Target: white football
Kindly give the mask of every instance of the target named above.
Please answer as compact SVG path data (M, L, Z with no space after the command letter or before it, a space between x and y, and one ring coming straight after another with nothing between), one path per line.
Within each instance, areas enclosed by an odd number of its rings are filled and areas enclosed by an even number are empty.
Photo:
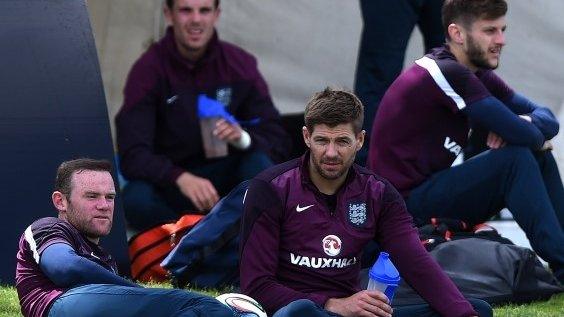
M235 293L228 293L226 294L222 294L216 297L218 301L232 309L234 313L233 317L268 317L265 311L259 303L255 300L247 295Z

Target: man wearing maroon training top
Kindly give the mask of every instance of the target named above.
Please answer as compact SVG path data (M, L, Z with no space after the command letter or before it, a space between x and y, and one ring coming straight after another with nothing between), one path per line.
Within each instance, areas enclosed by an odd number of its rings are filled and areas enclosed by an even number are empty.
M169 26L164 37L148 49L134 64L129 74L124 90L124 103L116 118L116 137L122 173L130 181L124 188L122 198L126 220L129 226L136 230L143 230L165 222L175 221L184 214L196 211L206 213L238 183L251 178L275 162L283 161L291 144L280 122L280 116L271 99L266 82L258 69L256 58L241 48L220 39L215 27L219 20L221 9L219 0L166 0L164 7L165 17ZM215 136L229 144L228 155L220 158L209 158L205 155L198 112L201 94L218 101L236 120L219 120L214 131Z
M162 316L188 317L203 316L232 317L232 311L213 298L200 294L180 290L144 288L118 275L115 261L99 244L100 239L109 234L113 221L114 201L116 194L113 178L110 173L111 165L107 160L77 159L64 162L58 168L52 200L54 206L58 212L58 218L46 217L37 220L30 225L21 236L17 253L16 286L23 316L28 317L89 317L98 316L111 317Z
M405 198L409 212L422 223L436 217L461 219L473 225L486 221L506 207L511 211L516 221L526 234L534 250L547 262L560 282L564 284L564 189L557 165L551 151L550 140L559 132L559 123L549 109L538 105L512 90L493 70L498 67L505 38L507 4L505 0L446 0L443 7L443 21L447 43L419 59L390 86L381 103L374 123L367 167L391 182ZM463 155L462 150L467 148L469 132L476 136L476 131L483 132L482 146L489 149L458 165L452 166Z
M363 120L363 106L356 96L346 91L327 89L312 96L305 110L304 140L309 149L304 156L266 170L252 180L245 198L241 240L241 255L240 272L242 292L258 300L275 317L294 316L392 316L392 309L386 296L378 291L361 290L359 281L360 257L366 244L374 239L388 253L402 276L430 305L394 307L393 316L476 316L492 316L492 310L486 302L472 300L473 308L421 245L419 238L400 194L385 180L353 163L357 151L362 147L365 132L361 129Z

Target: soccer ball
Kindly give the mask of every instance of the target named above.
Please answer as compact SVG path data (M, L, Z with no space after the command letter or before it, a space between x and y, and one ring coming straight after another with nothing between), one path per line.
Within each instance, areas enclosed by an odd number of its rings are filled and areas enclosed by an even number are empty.
M257 301L250 297L242 294L234 293L228 293L217 296L216 299L222 303L230 308L234 312L233 317L268 317L265 311Z

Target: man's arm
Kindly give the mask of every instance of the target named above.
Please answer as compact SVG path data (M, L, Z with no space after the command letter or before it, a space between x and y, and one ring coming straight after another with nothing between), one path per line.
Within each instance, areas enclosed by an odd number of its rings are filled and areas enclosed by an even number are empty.
M309 299L322 307L328 299L326 296L299 292L280 283L276 277L278 266L280 223L284 210L284 206L270 185L262 180L254 179L250 184L245 200L242 222L242 228L240 252L240 276L242 292L259 301L268 312L272 313L293 301L300 299Z
M494 97L490 96L474 102L470 104L462 110L470 119L474 123L479 125L501 137L504 141L511 145L525 146L537 151L543 146L545 139L541 131L532 123L525 120L514 113L500 101Z
M154 52L145 54L133 66L129 74L124 90L124 103L116 118L116 132L121 170L126 178L147 180L153 183L168 184L174 184L175 180L185 171L181 167L175 166L169 158L155 153L154 142L156 137L157 109L161 101L165 98L162 85L163 79L158 66L152 61L158 58Z
M47 247L40 255L39 266L48 278L57 286L66 288L70 288L86 284L111 284L135 287L140 287L140 286L115 274L98 264L78 255L70 245L61 242L55 243Z
M526 115L530 117L534 125L541 131L545 138L545 140L550 140L558 134L559 130L559 124L553 113L548 108L538 105L521 95L515 93L505 104L515 113L519 115Z
M216 189L209 180L192 174L177 166L165 155L159 155L155 153L154 143L156 136L157 108L161 99L164 99L159 82L162 81L158 68L147 61L145 54L131 69L124 91L124 104L116 117L116 130L121 170L126 178L146 180L154 184L177 185L182 193L189 198L197 209L202 211L211 209L219 199Z
M402 278L418 292L436 311L445 316L473 316L477 315L470 304L463 296L442 269L421 245L417 231L414 227L412 218L408 213L403 199L390 183L384 182L385 186L378 223L376 239L384 251L388 252L394 264L398 269ZM375 206L380 205L375 202Z

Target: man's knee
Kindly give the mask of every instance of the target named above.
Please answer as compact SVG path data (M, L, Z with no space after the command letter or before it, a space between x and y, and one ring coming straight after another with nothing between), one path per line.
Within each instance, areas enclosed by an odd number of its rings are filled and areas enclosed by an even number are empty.
M259 173L264 170L274 165L272 161L267 154L261 151L254 151L247 153L242 156L239 164L239 173L241 177L241 181L253 178Z
M152 200L154 200L157 194L154 187L151 183L144 181L140 181L131 181L127 183L123 190L122 198L124 206L130 206L135 209L140 208L147 208L144 206L150 205Z
M199 316L227 317L231 317L234 315L231 309L214 298L206 295L179 289L175 289L166 291L170 292L164 296L181 299L182 297L183 306L178 308L183 312L187 310L194 312ZM181 314L175 314L175 316L181 316ZM194 314L190 314L192 317Z
M292 316L316 316L320 309L315 303L310 300L305 299L302 299L291 302L280 311L281 314L276 313L275 316L279 317Z
M197 310L200 312L202 317L206 316L221 317L233 317L234 313L232 309L223 304L217 300L211 297L204 296L199 302L199 306Z
M144 181L130 181L125 187L122 192L122 199L124 210L124 214L127 222L130 227L138 230L142 230L151 227L160 222L175 220L177 216L167 203L160 195L152 184Z
M518 146L505 146L505 147L498 149L490 151L491 155L498 157L505 161L512 163L512 165L523 166L528 166L534 164L536 164L536 160L533 154L532 150L526 147Z
M492 317L493 315L493 310L491 306L486 302L482 300L478 299L470 299L468 300L480 317Z

